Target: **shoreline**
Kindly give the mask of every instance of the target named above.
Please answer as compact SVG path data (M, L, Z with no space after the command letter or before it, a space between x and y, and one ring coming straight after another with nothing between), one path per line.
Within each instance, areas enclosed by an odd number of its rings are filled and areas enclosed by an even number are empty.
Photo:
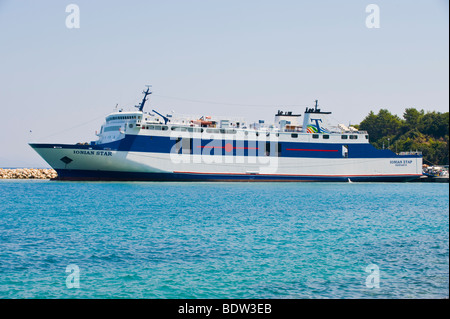
M0 179L57 179L58 175L56 171L50 168L46 169L38 168L0 168ZM409 182L418 183L419 182L445 183L449 183L449 177L430 177L423 175L422 177L417 179Z
M57 172L53 169L48 169L26 168L10 168L12 169L4 168L0 168L0 179L54 179L58 177Z

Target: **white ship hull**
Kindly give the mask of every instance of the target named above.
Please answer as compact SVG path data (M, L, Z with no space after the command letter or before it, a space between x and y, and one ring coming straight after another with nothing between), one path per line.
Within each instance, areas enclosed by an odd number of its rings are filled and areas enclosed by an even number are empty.
M73 180L189 180L258 181L349 181L406 181L418 178L422 175L422 158L415 157L401 159L395 158L300 158L233 156L201 155L140 152L112 151L72 148L68 145L63 148L39 145L35 149L58 173L60 179ZM70 163L65 163L62 158L70 158Z

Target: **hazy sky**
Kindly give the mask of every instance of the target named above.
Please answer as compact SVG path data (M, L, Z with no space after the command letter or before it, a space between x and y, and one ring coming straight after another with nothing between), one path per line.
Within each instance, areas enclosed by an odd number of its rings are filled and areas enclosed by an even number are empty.
M165 113L233 115L251 120L264 119L270 122L278 109L301 112L317 98L322 109L332 111L334 119L341 123L358 123L370 112L385 108L400 116L407 107L447 112L449 107L449 0L406 1L348 0L343 1L249 0L66 1L0 1L0 116L3 132L0 136L0 167L13 166L43 167L48 165L27 145L28 141L55 142L93 141L105 115L113 110L116 103L126 109L140 102L145 84L153 85L153 94L146 110L153 108ZM66 5L77 4L80 10L80 29L66 28ZM377 4L380 9L380 28L366 28L366 5Z

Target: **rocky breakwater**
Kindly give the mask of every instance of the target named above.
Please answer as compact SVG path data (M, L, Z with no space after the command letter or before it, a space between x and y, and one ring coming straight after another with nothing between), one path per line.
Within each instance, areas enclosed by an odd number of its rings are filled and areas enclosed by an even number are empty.
M0 168L0 179L53 179L57 178L57 172L53 169L42 169L24 168L10 169L6 169Z

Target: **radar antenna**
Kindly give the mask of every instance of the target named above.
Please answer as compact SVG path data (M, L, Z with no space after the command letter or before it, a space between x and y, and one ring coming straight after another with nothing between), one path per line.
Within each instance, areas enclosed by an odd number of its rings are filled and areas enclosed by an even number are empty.
M320 112L320 109L318 109L318 100L315 100L315 112Z
M146 85L147 89L148 90L141 92L145 95L144 96L140 105L136 105L135 107L137 107L140 112L142 112L146 101L147 101L147 96L153 93L149 91L151 90L150 89L151 85Z

